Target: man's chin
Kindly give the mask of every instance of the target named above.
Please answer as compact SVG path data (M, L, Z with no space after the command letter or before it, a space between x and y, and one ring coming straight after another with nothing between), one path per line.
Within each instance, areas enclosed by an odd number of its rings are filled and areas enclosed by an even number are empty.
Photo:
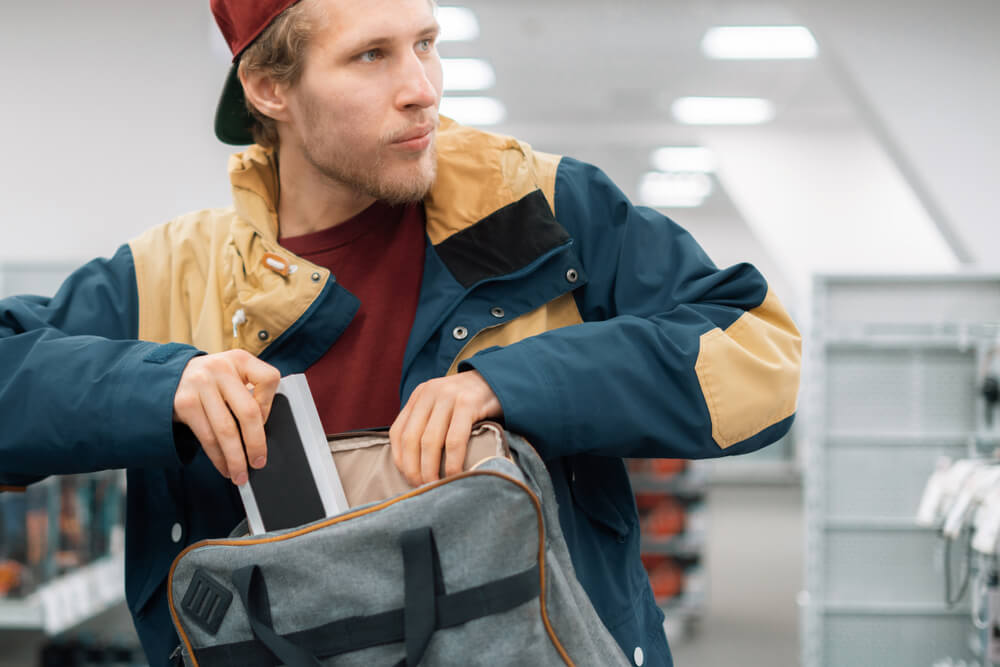
M409 167L396 170L394 174L386 174L377 187L378 193L371 193L381 200L396 205L414 202L422 201L433 185L436 175L436 156L432 153Z
M415 202L422 201L430 190L434 180L434 173L404 178L384 180L377 185L376 191L369 193L377 198L392 205L398 205Z

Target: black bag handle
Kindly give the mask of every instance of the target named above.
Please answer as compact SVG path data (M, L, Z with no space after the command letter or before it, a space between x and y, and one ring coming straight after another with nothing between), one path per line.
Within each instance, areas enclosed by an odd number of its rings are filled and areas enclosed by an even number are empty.
M258 566L254 565L235 570L232 574L232 581L237 589L246 611L253 634L277 658L288 667L323 667L315 655L290 641L274 631L270 612L270 607L265 582Z
M439 556L431 527L423 527L403 532L400 539L403 553L404 575L404 637L406 652L406 667L417 667L438 624L436 601L437 596L445 594Z
M406 656L405 667L417 667L438 624L436 605L437 596L445 594L439 556L430 526L404 532L400 539L403 554L404 574L404 600L403 619ZM288 667L322 667L318 658L306 649L295 644L274 631L266 585L259 566L253 565L235 570L231 577L246 611L252 633L277 658Z

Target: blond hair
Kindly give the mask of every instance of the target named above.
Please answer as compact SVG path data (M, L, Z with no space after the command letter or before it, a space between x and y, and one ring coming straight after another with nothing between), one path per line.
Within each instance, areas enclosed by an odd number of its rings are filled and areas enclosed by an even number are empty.
M317 28L318 22L313 0L301 0L283 11L245 50L241 56L240 65L241 72L260 72L277 82L292 85L298 82L304 69L306 52L310 41ZM279 144L277 122L254 107L249 98L245 98L246 107L252 119L250 128L255 142L267 148L277 149Z

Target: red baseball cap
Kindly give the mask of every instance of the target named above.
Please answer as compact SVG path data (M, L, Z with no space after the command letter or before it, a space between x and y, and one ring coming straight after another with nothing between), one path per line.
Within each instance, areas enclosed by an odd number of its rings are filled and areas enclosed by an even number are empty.
M244 145L253 143L253 136L250 130L252 118L246 108L242 85L238 76L239 58L245 49L284 11L299 0L210 0L211 11L233 55L233 63L227 76L215 115L215 134L222 142L234 145Z

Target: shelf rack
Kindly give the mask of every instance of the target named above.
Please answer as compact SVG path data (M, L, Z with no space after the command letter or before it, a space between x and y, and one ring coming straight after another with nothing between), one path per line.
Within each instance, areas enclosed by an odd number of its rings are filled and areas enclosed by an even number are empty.
M844 667L865 664L929 665L947 659L973 661L976 641L967 598L953 609L945 605L941 540L935 531L917 526L914 519L924 486L939 457L960 458L979 455L990 442L983 434L977 375L982 349L1000 340L1000 275L971 273L934 276L816 276L806 338L806 394L799 413L806 428L804 466L806 530L806 588L799 600L802 619L802 664L806 667Z

